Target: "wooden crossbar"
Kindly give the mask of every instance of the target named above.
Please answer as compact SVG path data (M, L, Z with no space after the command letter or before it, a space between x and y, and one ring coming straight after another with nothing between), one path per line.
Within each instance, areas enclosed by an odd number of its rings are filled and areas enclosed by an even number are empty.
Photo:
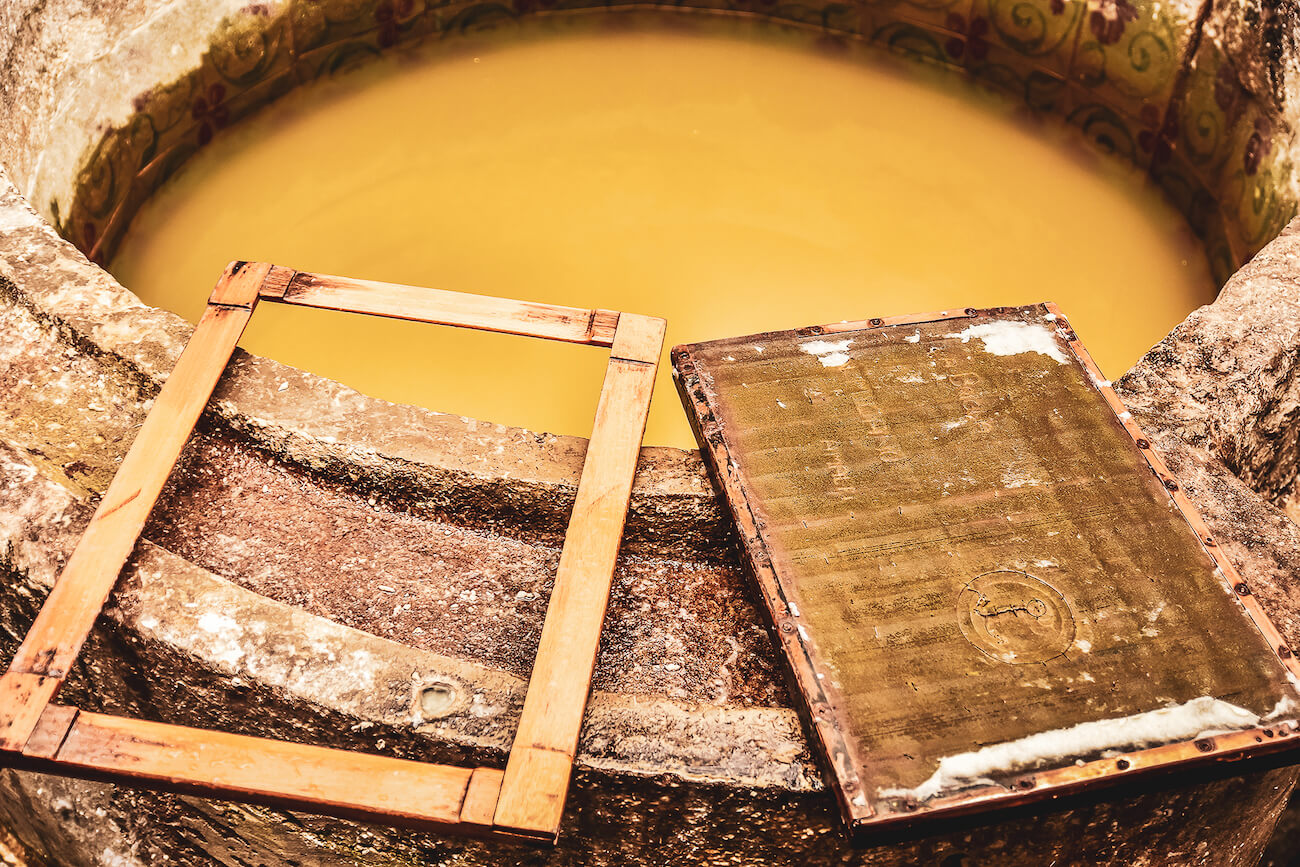
M125 782L145 787L190 792L396 825L554 843L559 830L665 330L663 319L604 310L588 310L306 273L262 263L234 262L223 273L194 332L73 553L0 682L0 765ZM520 722L505 770L438 765L91 713L52 703L90 632L259 300L392 317L612 348L595 421Z
M573 308L419 287L277 269L270 276L261 293L261 298L291 305L369 314L598 346L612 346L621 314L611 310Z

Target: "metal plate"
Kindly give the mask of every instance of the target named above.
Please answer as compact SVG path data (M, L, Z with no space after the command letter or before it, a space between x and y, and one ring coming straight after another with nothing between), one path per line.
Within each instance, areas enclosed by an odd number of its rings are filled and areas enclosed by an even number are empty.
M1290 655L1252 598L1237 598L1237 579L1191 508L1054 306L1037 306L840 324L676 347L674 373L703 450L740 529L750 566L849 827L856 830L1051 796L1140 772L1291 747L1299 704Z

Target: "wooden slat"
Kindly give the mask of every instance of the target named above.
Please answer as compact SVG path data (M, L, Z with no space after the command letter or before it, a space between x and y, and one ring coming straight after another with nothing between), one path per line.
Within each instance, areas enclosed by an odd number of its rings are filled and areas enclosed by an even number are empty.
M53 696L83 644L135 545L149 514L222 373L250 317L259 285L269 266L234 262L220 281L212 296L221 300L209 304L184 352L168 379L84 533L10 665L9 672L42 675L54 680L29 693L23 703L11 700L0 703L0 728L5 731L0 747L13 750L25 743L35 720L29 704L43 705Z
M255 306L266 277L274 268L268 264L233 261L228 264L209 297L208 304L213 305L246 307L250 309Z
M64 705L48 704L44 707L32 735L22 749L23 755L34 758L53 759L57 754L79 712L77 708Z
M513 832L552 840L557 835L588 694L646 418L665 327L663 320L623 313L597 410L594 427L565 541L522 714L502 784L494 825ZM633 361L618 357L620 350L639 357Z
M583 309L381 282L297 272L282 291L277 285L263 293L263 299L293 305L360 313L601 346L612 344L619 317L618 312L596 309Z
M29 673L9 671L0 680L0 750L17 751L22 749L36 727L43 711L54 696L61 682L57 679Z
M77 714L54 758L59 773L89 776L109 776L146 787L185 791L387 823L443 829L459 827L463 802L473 771L468 769L84 712Z
M492 824L504 772L494 768L478 768L473 771L460 812L460 822L465 825L489 829Z

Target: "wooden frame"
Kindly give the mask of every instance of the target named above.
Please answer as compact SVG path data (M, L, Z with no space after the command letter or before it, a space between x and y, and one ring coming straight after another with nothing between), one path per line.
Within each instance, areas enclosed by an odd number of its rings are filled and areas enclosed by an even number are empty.
M84 533L0 682L0 764L58 774L89 777L423 829L553 842L557 839L665 329L664 319L604 310L587 310L306 273L262 263L233 262L220 278L196 329ZM259 300L384 316L612 348L591 437L521 717L505 770L446 766L110 716L51 703L94 624Z
M912 831L925 822L1032 804L1177 770L1271 756L1292 763L1300 753L1300 707L1253 727L1121 752L1086 761L1019 771L922 800L868 797L869 757L857 759L843 711L844 697L813 636L801 623L809 612L796 607L792 578L782 572L765 537L768 528L751 501L751 492L719 415L717 387L699 358L700 345L673 347L674 376L704 458L738 528L748 572L757 589L762 613L785 660L794 698L850 835L859 839ZM1168 469L1055 304L1047 303L1023 308L968 309L836 323L786 332L715 341L721 352L740 354L739 347L797 334L800 340L825 335L829 343L840 335L943 322L986 321L1008 313L1033 312L1061 339L1088 379L1191 531L1208 561L1221 573L1223 589L1234 597L1263 641L1259 651L1274 658L1282 676L1300 688L1300 664Z

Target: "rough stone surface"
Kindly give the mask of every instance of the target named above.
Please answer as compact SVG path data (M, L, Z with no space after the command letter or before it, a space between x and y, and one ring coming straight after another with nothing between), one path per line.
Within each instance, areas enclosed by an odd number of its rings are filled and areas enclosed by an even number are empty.
M1193 313L1156 346L1119 382L1126 403L1152 427L1174 434L1189 445L1205 449L1256 490L1280 504L1296 493L1300 400L1300 236L1300 223L1293 223L1226 283L1215 303Z

